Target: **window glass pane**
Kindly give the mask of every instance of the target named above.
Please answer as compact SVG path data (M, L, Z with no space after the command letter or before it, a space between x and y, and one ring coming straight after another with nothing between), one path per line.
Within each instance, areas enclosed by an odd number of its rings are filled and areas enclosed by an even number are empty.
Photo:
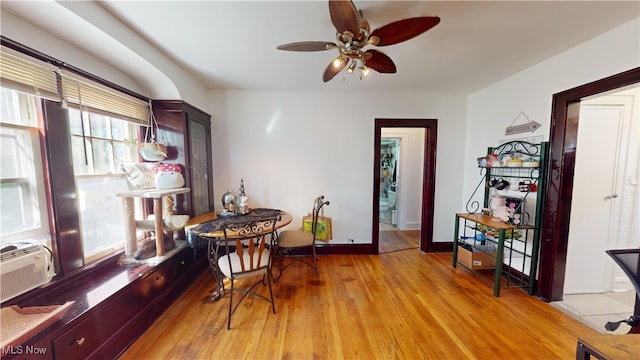
M129 190L120 164L137 163L136 148L126 142L132 138L137 138L137 126L124 120L86 111L82 112L85 125L84 132L78 131L80 111L74 110L75 121L70 108L70 124L72 135L72 148L77 191L80 204L80 217L84 256L87 262L123 247L126 234L122 204L122 199L114 194ZM137 218L141 217L141 201L137 198L136 205Z
M3 128L0 137L0 177L5 178L15 178L21 176L19 170L20 170L18 154L19 148L19 142L17 130Z
M128 140L135 137L130 134L130 129L131 127L129 123L124 121L119 121L115 119L112 119L111 127L112 139L122 141Z
M110 118L106 116L98 114L92 113L89 116L91 128L91 136L109 139L111 137L111 133Z
M82 135L83 133L80 112L78 109L73 108L69 108L68 110L70 133L74 135Z
M91 148L91 144L90 140L86 139L86 147L85 145L85 141L82 137L76 136L72 136L71 140L73 163L74 172L76 175L81 174L93 174L91 156L92 153Z
M38 135L38 130L26 127L18 127L3 123L0 127L0 233L3 241L10 241L35 237L43 238L48 235L46 212L44 207L45 201L43 185L42 168Z
M129 144L122 142L113 142L114 156L114 160L115 172L122 172L121 165L126 164L137 162L137 159L133 157L132 148Z
M29 224L29 220L24 215L28 215L29 211L25 207L22 200L21 189L20 184L12 183L8 184L0 184L0 199L2 199L0 209L0 228L1 226L0 232L2 235L17 232L26 228L32 228L34 224Z
M113 162L113 149L110 141L104 140L94 139L92 143L93 145L93 151L94 173L97 174L106 174L114 172L112 168Z
M34 127L38 126L35 102L36 97L4 88L0 88L0 122L4 123Z
M85 111L81 112L78 108L68 107L70 133L74 135L87 136L92 136L92 129L90 125L90 117L88 112Z
M106 177L77 177L77 184L81 219L82 235L84 247L84 256L88 257L102 251L123 245L125 236L125 229L122 199L114 194L128 190L124 177L116 176Z
M0 107L0 111L1 121L5 123L16 124L20 124L19 119L20 119L18 101L16 92L3 88L0 94L1 98Z

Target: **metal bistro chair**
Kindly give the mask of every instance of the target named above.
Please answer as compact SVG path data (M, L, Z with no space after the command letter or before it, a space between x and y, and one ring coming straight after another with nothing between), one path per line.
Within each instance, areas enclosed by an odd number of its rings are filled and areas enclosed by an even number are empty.
M223 239L226 255L220 257L217 262L220 272L230 279L230 293L228 323L227 328L230 330L231 318L245 297L250 294L258 297L270 303L273 313L276 314L271 281L271 267L272 263L271 250L275 243L275 226L280 217L278 216L247 221L229 222L223 225L224 239ZM242 280L259 276L259 280L243 288L236 288L236 280ZM268 286L269 294L268 298L254 291L255 287L261 283ZM243 293L234 305L234 292Z
M316 277L318 274L318 269L316 253L316 246L318 220L322 207L331 203L324 200L324 196L319 196L315 199L312 214L311 232L300 230L284 230L278 235L277 250L278 266L280 273L278 279L282 274L282 272L290 266L299 261L304 263L314 269ZM283 262L286 258L290 259L287 264L283 266ZM311 262L307 260L309 257L313 258Z

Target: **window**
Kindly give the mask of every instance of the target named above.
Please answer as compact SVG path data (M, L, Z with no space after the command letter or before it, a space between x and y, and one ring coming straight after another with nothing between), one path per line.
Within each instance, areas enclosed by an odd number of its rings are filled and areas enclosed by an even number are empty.
M121 166L129 163L138 162L135 150L128 141L137 137L135 125L127 121L102 114L70 107L68 110L74 171L79 203L79 209L85 261L90 261L95 258L123 247L124 237L126 232L122 210L122 199L114 194L128 190ZM139 216L141 205L136 203Z
M0 93L1 98L0 103L1 114L0 123L0 233L3 242L29 238L44 240L49 240L49 228L46 207L43 170L37 117L36 97L7 89L1 88Z
M125 230L121 199L115 193L129 190L121 165L138 161L135 148L127 142L138 137L136 124L114 117L70 107L68 111L72 155L84 256L86 263L123 247ZM33 238L41 240L50 238L45 194L41 147L39 138L38 117L37 97L1 87L0 149L0 233L3 242ZM136 205L136 214L141 217L142 207L140 201Z
M137 139L139 126L149 126L149 100L108 81L91 75L48 56L18 44L3 40L0 52L0 79L1 83L0 124L0 235L3 242L28 238L47 239L52 249L57 275L64 275L76 271L95 259L114 254L124 246L125 234L122 200L114 194L129 189L120 164L137 162L136 150L127 144L128 139ZM138 208L138 217L142 213L140 204Z

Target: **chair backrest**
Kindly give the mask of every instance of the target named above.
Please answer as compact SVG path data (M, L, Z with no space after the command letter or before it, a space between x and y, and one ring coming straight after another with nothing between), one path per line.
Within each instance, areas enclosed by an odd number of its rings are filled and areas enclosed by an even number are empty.
M330 202L324 200L324 195L320 195L322 196L318 196L314 201L314 204L312 212L312 218L311 233L312 233L314 237L314 241L316 241L318 220L323 206L331 204L330 203Z
M631 282L635 289L637 297L636 301L640 301L640 248L635 248L633 249L628 249L606 250L605 252L620 266ZM634 309L638 309L637 305ZM640 315L640 314L633 314L636 315Z
M280 220L280 215L272 217L248 220L242 220L226 222L223 226L224 238L224 243L227 254L231 254L230 249L235 248L235 252L238 256L239 264L235 264L229 259L229 267L233 273L241 273L254 271L271 267L271 260L270 256L264 259L264 251L266 248L270 252L275 240L276 223Z

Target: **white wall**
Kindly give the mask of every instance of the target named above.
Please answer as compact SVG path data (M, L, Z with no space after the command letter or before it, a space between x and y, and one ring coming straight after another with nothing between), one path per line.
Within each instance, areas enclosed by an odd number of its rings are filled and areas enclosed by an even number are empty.
M454 213L461 197L463 146L462 142L466 120L466 98L429 97L412 94L343 94L245 91L233 90L211 92L213 126L214 178L215 198L219 199L228 188L237 190L240 179L244 178L247 194L251 197L252 207L272 207L288 211L295 217L291 227L300 227L302 216L309 212L315 195L324 194L331 203L325 212L333 221L333 243L346 243L348 238L353 238L356 243L371 243L373 199L374 118L438 118L437 169L434 230L434 241L451 241Z
M546 142L549 138L552 98L553 94L640 66L640 17L595 38L473 94L468 97L468 112L469 116L466 139L463 194L468 198L479 181L479 172L475 165L477 157L485 154L487 146L496 146L501 139L511 139L534 135L543 135ZM542 127L533 133L505 136L505 128L511 124L521 110L532 120L542 124ZM467 199L463 198L459 209L463 209ZM481 201L482 194L478 194L477 200Z
M2 11L1 15L2 27L2 35L8 38L48 55L95 75L101 77L130 90L144 95L147 91L140 83L98 58L77 47L26 21L8 11Z
M130 50L123 52L122 48L111 49L126 70L119 70L86 49L82 49L52 34L48 31L6 10L1 11L2 35L8 38L97 76L108 80L125 88L152 99L181 99L206 111L208 103L208 90L197 78L156 49L129 28L124 26L110 16L104 16L105 9L91 2L68 2L65 6L73 7L93 22L90 26L85 24L86 20L72 17L73 21L91 27L95 31L106 31L111 34L116 34ZM69 12L54 3L45 2L38 6L40 12L50 10L54 12L51 16L58 16Z

